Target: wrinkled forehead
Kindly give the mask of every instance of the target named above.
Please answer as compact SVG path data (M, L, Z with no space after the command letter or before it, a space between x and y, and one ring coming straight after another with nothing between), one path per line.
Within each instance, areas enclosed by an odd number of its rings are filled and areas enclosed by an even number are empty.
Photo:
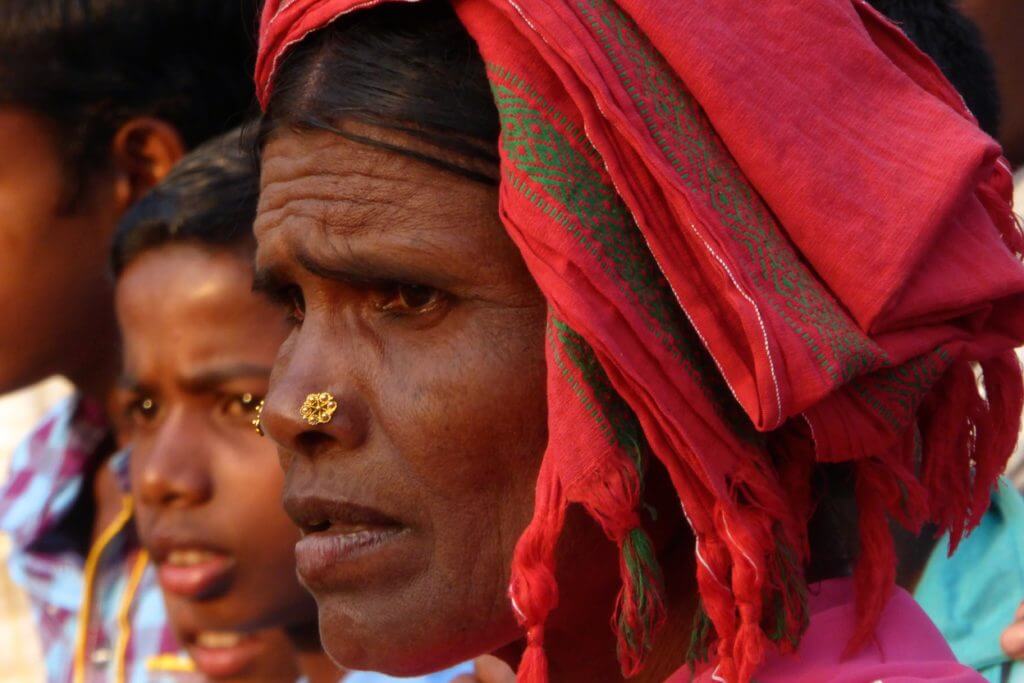
M517 260L516 250L498 219L498 188L438 168L400 152L353 141L330 132L281 130L269 139L262 158L262 191L254 229L258 244L256 270L290 269L305 257L354 270L367 270L372 262L377 273L401 273L401 279L415 279L421 266L430 270L432 282L441 276L436 265L446 261L444 281L452 282L479 267L472 264L506 258Z
M261 230L278 212L304 205L318 205L321 212L329 211L332 205L370 206L377 204L401 205L399 191L410 191L431 181L430 177L409 168L410 164L398 154L367 145L359 144L327 131L300 131L282 130L271 136L263 150L261 162L261 185L255 236L261 237Z
M480 189L477 184L437 170L404 154L381 147L354 141L328 131L281 131L268 141L262 156L260 201L254 231L262 248L277 229L285 226L310 228L329 237L352 238L385 231L393 235L415 233L431 225L437 226L474 219L484 207L497 212L492 200L481 204L481 197L489 198L494 192Z

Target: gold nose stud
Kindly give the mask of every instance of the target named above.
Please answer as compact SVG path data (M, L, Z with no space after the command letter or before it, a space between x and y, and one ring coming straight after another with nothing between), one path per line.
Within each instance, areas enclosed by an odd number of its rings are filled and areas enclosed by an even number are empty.
M328 392L320 392L307 395L300 409L300 416L311 426L316 426L329 423L338 407L337 400Z
M264 436L264 432L261 424L262 412L266 401L261 399L255 408L255 415L251 422L252 425L259 436Z

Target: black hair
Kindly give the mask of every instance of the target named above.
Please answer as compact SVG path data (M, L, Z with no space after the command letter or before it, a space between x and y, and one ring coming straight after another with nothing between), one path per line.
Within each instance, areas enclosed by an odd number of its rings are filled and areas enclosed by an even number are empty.
M78 194L85 172L103 166L108 159L110 142L119 125L136 116L152 116L175 126L189 148L240 123L254 101L251 75L255 49L254 35L256 0L3 0L0 4L0 105L24 107L50 120L70 167L71 197Z
M998 134L1000 101L993 62L985 48L982 35L978 27L957 8L956 0L868 0L872 6L899 26L916 46L931 58L958 91L984 131L995 138Z
M485 68L476 45L447 2L430 0L403 7L381 6L341 20L305 39L284 57L275 80L273 94L261 127L261 143L278 127L328 130L358 141L385 147L482 182L496 183L496 177L480 168L497 164L497 147L500 125ZM340 130L344 121L355 121L385 128L425 142L435 148L455 154L461 161L406 146L398 147Z
M184 158L167 177L139 201L122 217L115 234L112 250L112 264L115 275L119 275L130 263L144 252L166 244L184 242L221 248L253 249L252 225L256 214L259 191L259 174L251 153L251 142L246 143L240 135L240 130L234 130L201 146Z

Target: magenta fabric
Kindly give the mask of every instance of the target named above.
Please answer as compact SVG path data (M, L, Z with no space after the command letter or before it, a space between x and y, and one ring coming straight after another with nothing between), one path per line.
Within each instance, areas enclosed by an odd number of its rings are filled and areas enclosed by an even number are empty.
M809 606L811 621L797 653L789 655L771 654L754 676L757 683L863 683L908 683L912 681L940 681L946 683L979 683L986 680L976 672L958 663L943 637L921 608L905 590L897 589L883 609L872 641L854 655L844 658L844 646L856 628L855 590L852 580L838 579L812 585ZM689 670L684 670L669 678L667 683L710 683L716 680L714 669L708 668L693 678Z

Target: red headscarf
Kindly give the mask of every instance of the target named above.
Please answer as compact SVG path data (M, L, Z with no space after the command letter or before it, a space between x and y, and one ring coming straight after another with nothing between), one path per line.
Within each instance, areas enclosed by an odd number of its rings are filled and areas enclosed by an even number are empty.
M657 564L639 516L644 461L651 454L668 469L695 536L701 606L694 644L728 680L749 681L770 640L791 649L806 622L807 521L812 512L811 469L816 462L855 462L862 553L856 571L861 641L868 636L894 582L894 559L887 514L914 528L933 520L956 540L979 519L1016 438L1022 405L1021 377L1012 349L1024 339L1022 244L1010 211L1011 176L996 144L980 131L962 101L930 60L862 0L453 0L455 10L480 47L502 119L500 217L550 304L548 344L550 441L538 482L535 516L516 549L510 595L529 637L519 677L530 681L546 679L543 646L544 620L557 601L553 552L568 502L582 503L621 548L623 587L616 614L624 673L637 671L662 615ZM266 107L280 59L290 46L346 13L380 3L374 0L267 0L256 75L259 98Z

